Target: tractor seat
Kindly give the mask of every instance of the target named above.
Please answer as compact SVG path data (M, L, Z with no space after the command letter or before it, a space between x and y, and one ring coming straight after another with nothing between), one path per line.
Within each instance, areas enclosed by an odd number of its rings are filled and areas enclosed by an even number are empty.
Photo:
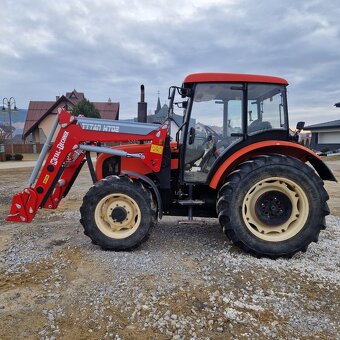
M195 147L190 148L190 152L187 152L185 156L185 161L186 167L192 167L196 161L203 157L205 150L202 145L195 145Z
M248 133L252 133L265 130L269 130L272 129L272 126L270 122L266 121L254 120L248 127Z

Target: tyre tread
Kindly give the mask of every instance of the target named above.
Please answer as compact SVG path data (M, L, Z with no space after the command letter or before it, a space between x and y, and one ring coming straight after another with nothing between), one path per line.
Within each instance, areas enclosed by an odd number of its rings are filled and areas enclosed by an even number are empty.
M116 250L114 251L132 250L138 247L149 238L151 229L154 225L153 220L155 219L156 209L152 207L155 206L150 191L139 181L133 181L129 176L123 176L111 175L95 183L84 196L82 205L80 208L80 212L81 216L80 221L84 229L84 234L90 238L93 244L98 245L105 250ZM88 212L94 209L93 202L95 202L104 189L107 189L107 186L121 186L130 187L130 189L135 191L145 199L146 205L150 207L151 213L151 223L145 235L134 244L128 246L123 242L119 242L122 244L115 244L108 242L107 238L98 236L98 232L93 232L97 227L94 226L92 221Z
M219 220L227 237L236 245L246 252L259 257L268 257L274 259L281 257L289 258L299 251L305 252L311 242L317 242L320 231L326 228L325 216L329 214L329 209L326 201L330 198L324 188L322 179L309 167L302 162L292 157L278 154L273 155L261 155L253 158L241 164L227 177L226 182L219 190L216 207ZM234 208L231 203L237 189L241 184L244 178L260 167L272 165L287 165L295 168L310 178L314 182L318 189L322 203L322 209L320 209L320 222L313 232L298 248L286 253L280 254L266 253L248 246L242 239L234 229L231 217Z

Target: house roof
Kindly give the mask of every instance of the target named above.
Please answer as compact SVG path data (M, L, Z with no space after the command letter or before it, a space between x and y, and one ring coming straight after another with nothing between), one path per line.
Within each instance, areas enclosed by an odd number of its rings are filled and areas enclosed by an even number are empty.
M157 111L158 112L153 115L148 115L147 118L147 122L150 123L157 123L162 124L167 118L168 114L168 107L165 103L162 108Z
M164 104L162 108L158 110L156 114L147 116L147 121L148 123L152 123L163 124L166 120L168 117L168 110L169 108L167 104ZM183 116L179 115L174 113L172 117L173 120L175 124L179 127L183 124Z
M71 92L67 92L66 94L66 98L70 100L72 103L76 104L85 98L83 92L77 92L75 89Z
M74 106L73 102L63 95L54 102L30 102L28 110L25 124L23 132L23 138L26 138L40 123L44 119L50 114L57 114L57 109L62 106L63 107L69 103L70 103ZM49 107L45 106L45 111L41 109L45 103L50 103ZM34 108L40 108L38 110ZM31 108L31 103L32 105L32 111Z
M326 122L318 124L316 124L304 127L304 130L316 130L321 129L336 128L340 128L340 120L333 120L335 121Z
M33 132L31 131L38 121L40 122L42 118L49 109L54 103L53 101L30 101L27 114L25 123L23 131L23 135L24 139L29 133Z
M56 98L58 99L55 102L51 101L30 101L24 128L23 131L23 138L26 138L40 123L44 119L50 114L57 114L57 110L59 107L63 107L69 103L73 107L78 103L85 98L84 93L74 90L71 92L67 92L66 94ZM117 120L119 117L119 103L114 103L110 101L108 102L92 102L98 110L102 118L109 119Z
M93 102L94 106L99 110L101 118L106 119L118 120L119 118L119 108L120 104L119 103L109 102Z

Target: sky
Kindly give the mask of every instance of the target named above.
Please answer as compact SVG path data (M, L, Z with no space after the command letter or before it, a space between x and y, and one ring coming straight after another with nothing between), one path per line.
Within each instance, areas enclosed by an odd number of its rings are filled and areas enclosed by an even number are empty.
M303 119L307 125L340 119L340 109L333 106L340 101L340 6L330 0L312 0L308 1L290 0L281 1L275 0L174 0L170 1L156 0L131 1L115 0L60 0L56 1L36 0L1 0L0 41L0 99L13 96L19 108L27 108L30 100L55 100L55 96L63 94L74 89L85 94L90 101L107 101L120 102L120 118L130 118L136 116L141 84L145 84L148 112L156 109L158 91L162 105L167 102L168 88L172 85L180 86L187 74L199 72L217 72L263 74L283 77L289 81L288 94L291 127Z

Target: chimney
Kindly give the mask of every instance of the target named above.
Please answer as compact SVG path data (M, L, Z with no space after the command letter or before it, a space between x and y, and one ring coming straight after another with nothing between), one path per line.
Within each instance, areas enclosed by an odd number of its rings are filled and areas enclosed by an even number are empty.
M60 98L60 96L56 96L56 100L57 102Z

